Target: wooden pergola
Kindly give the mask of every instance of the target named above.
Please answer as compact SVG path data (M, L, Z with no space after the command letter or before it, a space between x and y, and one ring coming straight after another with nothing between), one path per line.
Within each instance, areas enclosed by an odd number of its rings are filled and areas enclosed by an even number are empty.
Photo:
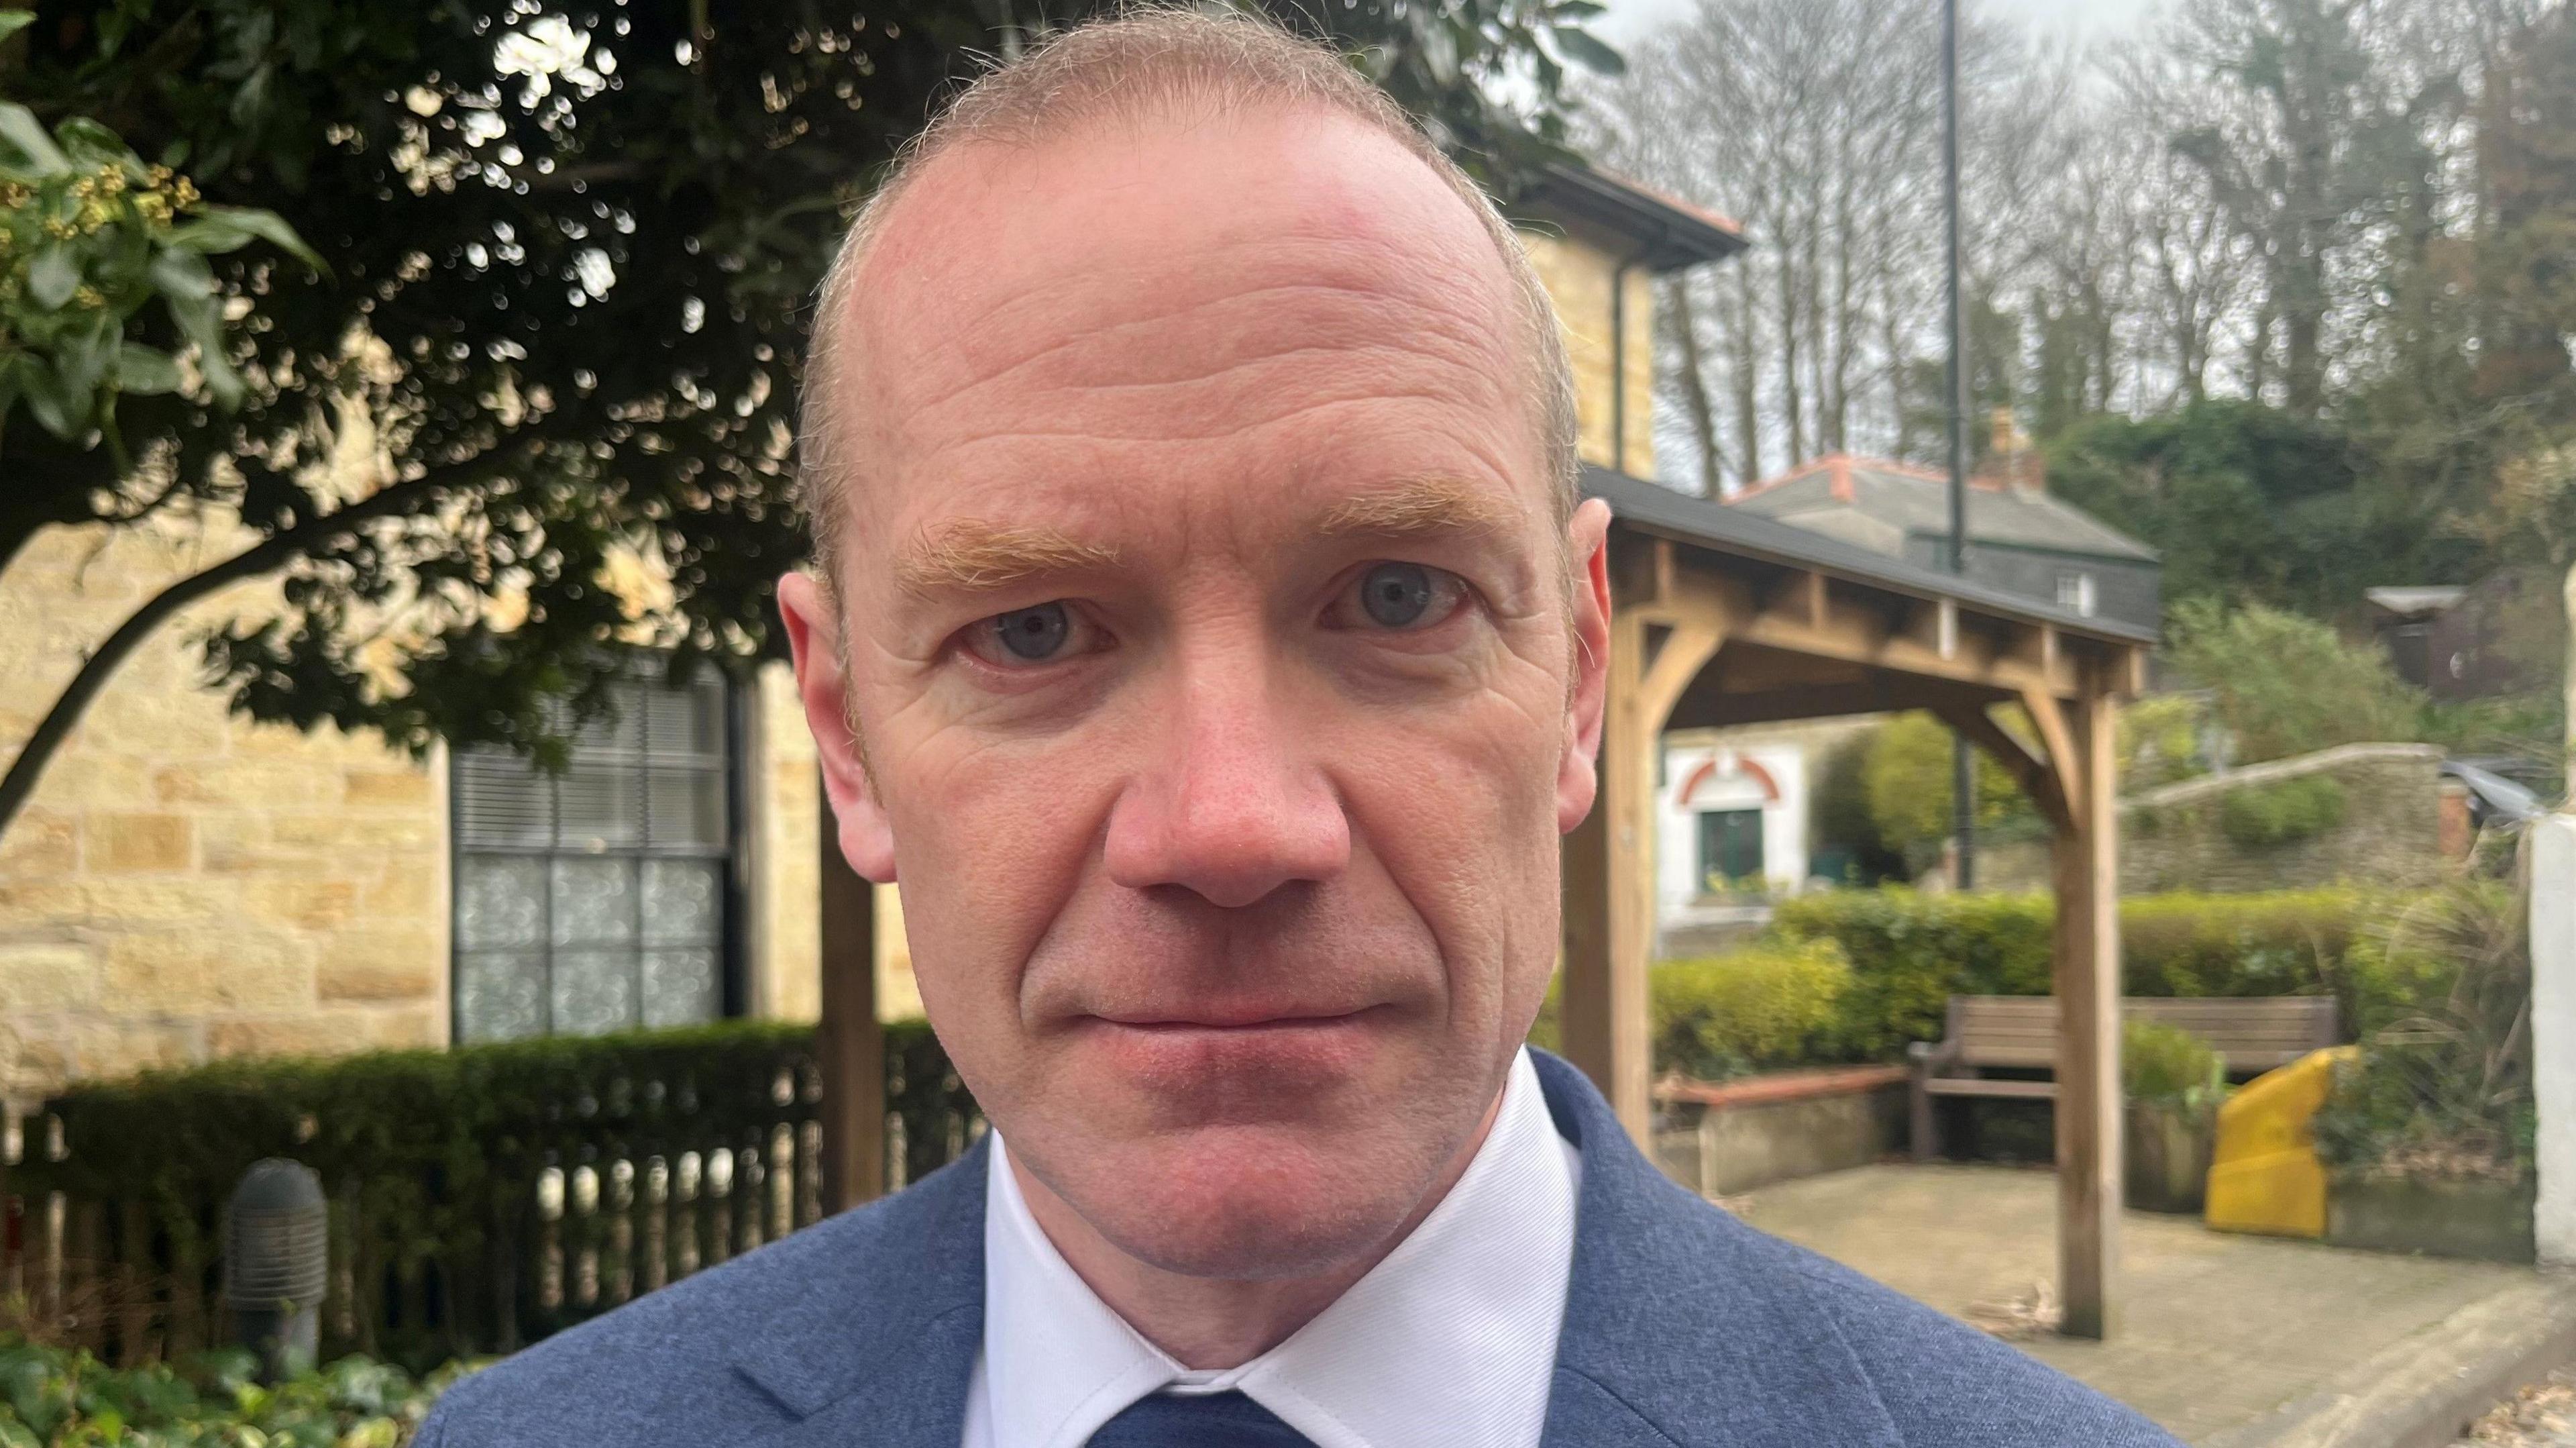
M2138 690L2152 633L2074 613L1602 469L1586 468L1584 491L1612 506L1609 569L1614 602L1599 804L1565 844L1561 1019L1564 1053L1593 1078L1641 1145L1650 1135L1648 968L1655 941L1654 795L1660 736L1667 730L1923 709L1939 716L2012 774L2054 829L2054 992L2059 1003L2055 1145L2059 1195L2059 1288L2066 1334L2102 1338L2111 1328L2121 1187L2115 729L2118 698ZM2019 710L2027 730L2004 729L1996 709Z

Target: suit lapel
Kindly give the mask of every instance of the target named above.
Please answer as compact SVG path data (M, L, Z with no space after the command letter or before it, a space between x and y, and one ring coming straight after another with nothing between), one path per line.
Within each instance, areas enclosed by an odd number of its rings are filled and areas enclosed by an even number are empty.
M747 1438L743 1448L955 1448L962 1438L965 1397L981 1344L984 1288L983 1229L988 1148L981 1140L966 1156L910 1188L846 1218L846 1240L830 1265L780 1305L759 1342L739 1344L734 1368L780 1406L792 1421L768 1436Z
M1671 1182L1639 1153L1599 1094L1574 1068L1547 1053L1535 1053L1545 1097L1559 1130L1583 1152L1575 1251L1544 1442L1550 1448L1807 1448L1822 1444L1899 1448L1894 1425L1840 1332L1814 1302L1786 1247L1754 1231Z

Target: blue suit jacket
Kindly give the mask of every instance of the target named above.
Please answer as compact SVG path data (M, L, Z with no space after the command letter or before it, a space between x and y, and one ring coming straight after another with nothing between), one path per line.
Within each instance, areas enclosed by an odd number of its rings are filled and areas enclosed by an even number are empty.
M1583 1152L1576 1249L1544 1436L1547 1448L2171 1448L2175 1441L2143 1418L2006 1345L1819 1257L1753 1230L1671 1182L1636 1150L1591 1084L1565 1062L1540 1053L1537 1068L1556 1127ZM558 1335L454 1387L420 1437L421 1448L956 1448L962 1437L963 1400L982 1339L985 1148L891 1198L831 1219Z

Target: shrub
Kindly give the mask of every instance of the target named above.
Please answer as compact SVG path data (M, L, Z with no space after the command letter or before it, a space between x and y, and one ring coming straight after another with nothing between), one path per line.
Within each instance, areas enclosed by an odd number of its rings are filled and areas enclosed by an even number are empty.
M2196 1034L2168 1024L2133 1020L2124 1023L2122 1050L2122 1091L2131 1103L2174 1111L2196 1119L2214 1111L2226 1092L2222 1061L2208 1043Z
M2182 893L2135 897L2122 901L2123 994L2142 996L2255 996L2334 993L2348 1027L2364 1029L2421 996L2433 968L2412 954L2354 953L2372 926L2405 903L2405 897L2349 888L2238 895ZM1994 894L1938 895L1892 886L1878 890L1813 892L1778 904L1771 928L1772 939L1828 939L1841 946L1852 972L1837 1049L1851 1059L1895 1059L1908 1041L1937 1039L1943 1027L1947 998L1954 994L2047 994L2051 990L2054 906L2047 895Z
M67 1448L123 1443L142 1448L233 1448L254 1443L283 1448L393 1448L410 1440L438 1393L460 1373L456 1368L443 1369L423 1382L387 1365L352 1356L269 1387L254 1382L252 1356L240 1351L200 1354L180 1366L158 1365L111 1371L89 1355L0 1334L0 1448Z
M2321 773L2229 790L2220 800L2220 824L2223 833L2236 844L2250 848L2263 848L2314 838L2343 823L2349 803L2341 783Z
M1756 1070L1803 1064L1830 1055L1853 974L1839 947L1827 939L1752 946L1717 957L1671 962L1654 967L1651 977L1652 1032L1657 1070L1675 1070L1703 1080L1723 1080Z
M2348 646L2323 622L2257 604L2233 612L2207 599L2186 599L2172 607L2168 632L2170 655L2178 669L2214 692L2218 717L2234 737L2240 761L2250 762L2280 758L2347 743L2416 740L2426 727L2424 695L2398 678L2385 655L2374 646Z
M1829 940L1840 947L1852 973L1836 1047L1840 1054L1855 1059L1895 1059L1912 1040L1936 1039L1941 1033L1948 996L1955 994L2045 994L2051 979L2051 906L2045 896L2006 894L1929 895L1899 886L1876 890L1814 892L1778 904L1770 934L1782 942Z
M2341 1065L2315 1127L2319 1156L2342 1171L2415 1177L2520 1180L2531 1168L2536 1127L2530 1023L2531 957L2526 926L2528 901L2488 881L2463 881L2404 910L2355 954L2392 982L2357 1060Z

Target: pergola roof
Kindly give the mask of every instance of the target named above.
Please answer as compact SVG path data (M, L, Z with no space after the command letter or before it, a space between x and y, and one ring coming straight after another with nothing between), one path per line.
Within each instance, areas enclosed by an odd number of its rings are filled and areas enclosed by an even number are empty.
M2000 618L2049 626L2066 636L2122 645L2154 645L2156 631L2100 617L2088 617L2037 598L1932 569L1708 499L1693 496L1586 463L1579 478L1582 494L1609 502L1616 519L1632 528L1737 557L1829 575L1846 581L1928 601L1948 600Z

